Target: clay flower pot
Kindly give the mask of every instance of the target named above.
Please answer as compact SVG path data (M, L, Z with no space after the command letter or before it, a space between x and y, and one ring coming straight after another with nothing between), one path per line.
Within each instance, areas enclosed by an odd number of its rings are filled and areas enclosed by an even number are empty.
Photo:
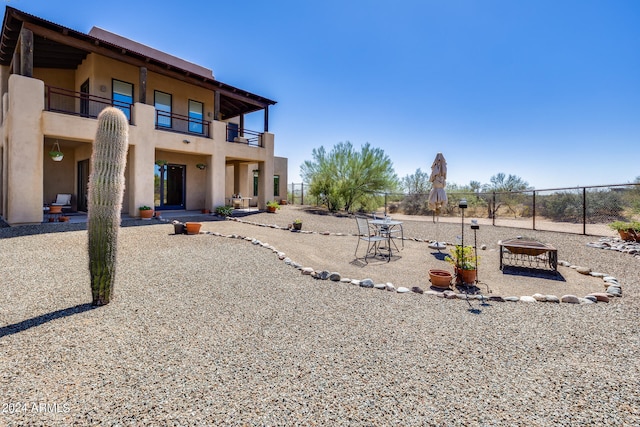
M153 209L145 209L147 210L142 210L138 211L140 212L141 219L148 220L149 220L153 217L154 211Z
M439 288L449 288L452 280L452 275L450 272L443 270L433 269L429 271L429 275L432 286Z
M461 283L463 284L470 285L475 283L477 271L475 269L473 270L457 269L458 274L457 279L457 283Z
M199 233L201 227L201 223L195 222L186 222L184 226L188 235L200 234Z

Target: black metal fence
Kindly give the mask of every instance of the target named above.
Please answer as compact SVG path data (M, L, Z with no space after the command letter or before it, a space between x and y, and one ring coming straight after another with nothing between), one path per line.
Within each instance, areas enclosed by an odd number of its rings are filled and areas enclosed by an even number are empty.
M437 215L443 220L460 218L461 214L459 206L462 199L466 199L465 217L478 219L484 223L499 226L509 226L537 230L554 231L593 235L609 235L612 231L607 225L615 220L631 221L640 219L640 183L621 184L504 192L483 192L447 191L448 203L436 212L428 207L429 194L377 193L384 202L385 212L391 214L433 216ZM290 184L289 203L300 204L321 204L316 198L307 194L307 184Z

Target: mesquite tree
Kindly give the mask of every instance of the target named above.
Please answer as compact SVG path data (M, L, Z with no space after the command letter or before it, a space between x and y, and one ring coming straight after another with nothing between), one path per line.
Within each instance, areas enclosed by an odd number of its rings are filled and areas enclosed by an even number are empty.
M98 117L98 122L91 160L91 171L88 188L88 245L93 305L107 305L110 301L114 284L116 268L117 240L120 225L122 204L125 182L124 174L128 147L128 136L129 124L123 112L115 107L108 107L102 111Z

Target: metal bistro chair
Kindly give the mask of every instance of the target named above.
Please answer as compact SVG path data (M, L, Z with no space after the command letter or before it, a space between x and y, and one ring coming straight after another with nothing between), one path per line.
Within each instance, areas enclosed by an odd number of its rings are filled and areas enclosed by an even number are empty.
M356 220L358 229L358 241L355 253L356 258L360 240L366 241L368 245L366 254L365 255L365 263L368 263L367 258L372 249L377 253L377 247L379 243L387 239L375 233L375 227L370 226L368 219L364 217L360 217L356 216Z

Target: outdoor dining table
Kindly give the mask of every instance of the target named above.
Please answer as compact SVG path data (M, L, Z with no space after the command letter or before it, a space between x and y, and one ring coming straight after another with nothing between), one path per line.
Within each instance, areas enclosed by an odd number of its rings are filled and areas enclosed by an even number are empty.
M388 261L390 261L392 254L391 240L393 231L395 229L401 228L403 223L402 221L393 220L387 219L375 219L368 222L373 225L377 228L378 235L387 237L387 243L388 255L380 254L384 256L388 256ZM378 248L381 249L386 249L384 248Z

